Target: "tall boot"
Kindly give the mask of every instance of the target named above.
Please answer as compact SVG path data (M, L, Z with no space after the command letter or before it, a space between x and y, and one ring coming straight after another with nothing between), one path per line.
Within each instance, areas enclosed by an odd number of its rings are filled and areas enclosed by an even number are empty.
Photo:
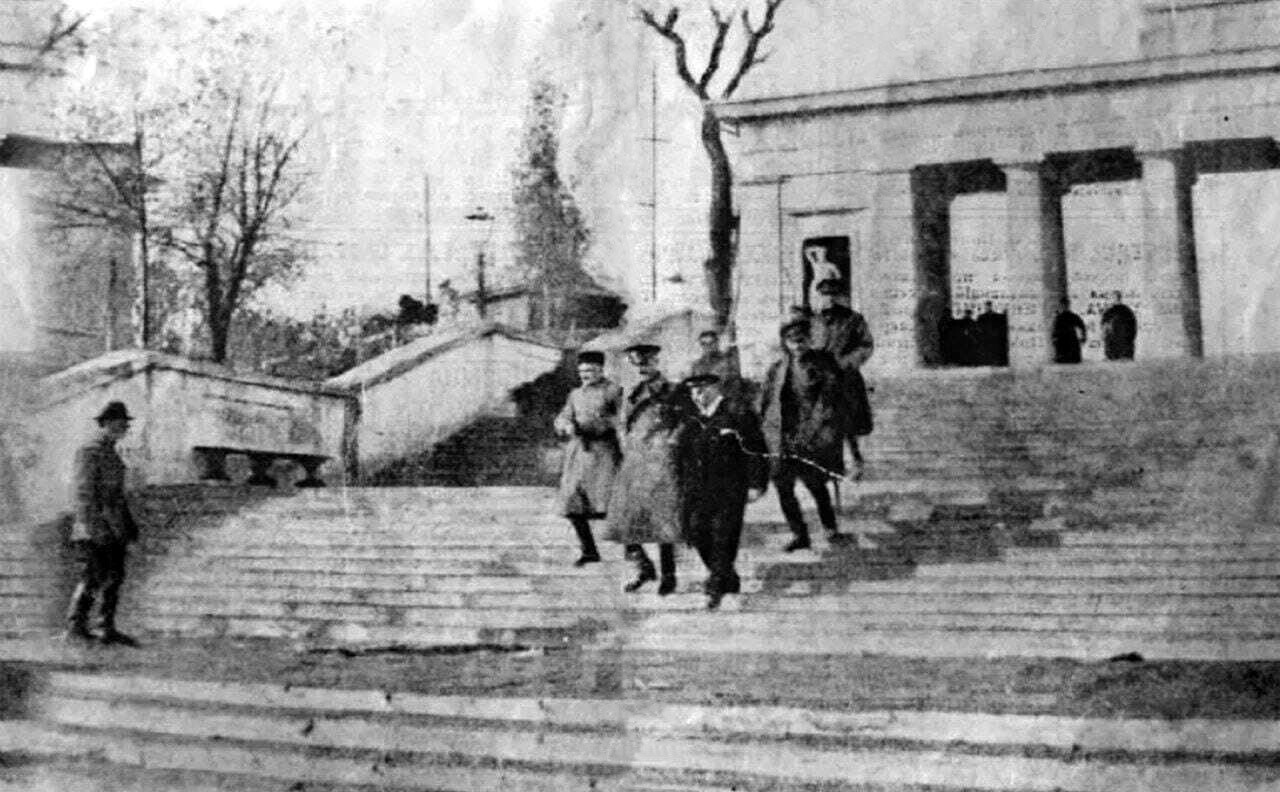
M573 516L570 520L580 543L581 555L574 565L580 567L590 563L599 562L600 558L587 517Z
M88 626L89 614L93 601L92 591L87 582L81 581L76 587L72 595L66 616L68 625L64 637L68 640L89 641L95 637L89 632Z
M677 583L675 561L675 547L673 543L661 543L659 547L659 563L661 579L658 590L659 596L665 596L676 591Z
M632 593L638 590L646 583L658 579L654 566L641 545L633 544L626 547L627 556L636 562L637 574L635 579L624 585L624 592Z

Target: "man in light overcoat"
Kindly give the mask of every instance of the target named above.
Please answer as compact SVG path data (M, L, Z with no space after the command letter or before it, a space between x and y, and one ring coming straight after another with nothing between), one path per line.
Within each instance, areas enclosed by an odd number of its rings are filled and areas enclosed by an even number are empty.
M603 352L588 351L578 354L577 369L580 385L570 393L564 406L553 422L558 435L567 440L559 488L560 512L569 519L579 539L581 554L574 565L579 566L600 561L589 520L604 518L621 456L617 426L623 395L620 387L605 377L603 371L605 357Z
M626 394L621 421L623 459L616 478L608 508L607 538L625 545L627 557L636 563L636 578L624 586L625 591L634 592L650 581L660 578L658 593L665 596L676 590L675 543L682 538L677 463L677 434L684 409L681 391L663 376L658 366L659 347L651 344L635 344L625 350L630 362L636 369L641 381ZM657 543L659 547L659 569L657 573L642 543Z

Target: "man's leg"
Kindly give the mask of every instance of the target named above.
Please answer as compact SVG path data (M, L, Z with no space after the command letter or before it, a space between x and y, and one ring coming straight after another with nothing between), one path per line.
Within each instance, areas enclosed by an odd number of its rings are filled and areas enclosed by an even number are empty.
M803 514L794 492L797 475L794 465L789 461L783 460L773 480L780 507L794 538L785 546L784 551L789 552L810 547L810 540L808 530L803 518Z
M99 625L100 629L99 640L106 644L117 644L136 647L136 641L116 628L116 612L120 591L125 579L125 566L127 554L126 545L120 544L102 548L103 566L103 575L101 593L99 599Z
M580 558L575 562L575 566L582 566L586 564L601 561L592 533L588 517L581 515L575 515L569 517L579 541L581 550Z
M677 582L675 562L675 545L671 543L659 543L659 566L661 579L658 590L659 596L665 596L675 591L677 587Z
M624 591L628 593L635 592L646 583L658 578L653 564L647 555L642 545L638 543L625 545L625 556L636 564L637 574L636 578L624 585Z
M712 580L714 586L709 590L708 608L713 610L717 608L723 595L740 592L741 585L740 580L735 568L735 563L741 536L743 506L730 505L719 510L713 525L712 542L712 554L714 561Z
M810 492L816 503L821 524L828 534L838 534L838 527L830 493L827 487L827 477L823 473L816 471L802 473L800 477L802 482Z
M73 592L66 616L68 625L65 636L68 640L92 640L93 636L88 629L89 617L95 594L101 586L101 577L99 560L94 546L86 542L77 542L74 547L81 569L79 580Z

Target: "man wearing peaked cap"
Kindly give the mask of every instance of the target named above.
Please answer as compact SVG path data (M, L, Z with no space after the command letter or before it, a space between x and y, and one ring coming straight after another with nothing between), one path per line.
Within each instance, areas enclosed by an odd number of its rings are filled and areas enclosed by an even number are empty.
M124 581L128 545L137 538L137 526L128 504L125 492L125 466L116 450L116 444L129 430L132 418L123 402L111 401L96 417L99 429L96 437L78 450L75 462L75 490L76 508L70 538L80 558L82 570L67 613L68 626L66 638L73 641L87 641L95 638L88 628L90 612L96 599L98 607L98 642L108 645L136 646L136 642L116 628L116 611L121 587Z
M619 425L623 455L609 503L606 538L624 545L626 556L636 564L636 577L624 586L624 592L633 593L652 580L659 580L658 595L665 596L677 590L675 544L681 537L676 438L686 400L684 392L664 377L659 367L658 346L651 344L635 344L625 350L640 380L624 397ZM659 555L659 567L656 571L643 543L657 543Z
M682 530L685 540L697 551L709 573L704 587L708 609L717 610L724 595L739 593L741 584L735 566L747 502L758 499L766 487L768 479L767 450L756 414L740 401L726 397L720 377L709 373L687 377L682 384L691 391L692 409L679 434L679 478L681 490Z
M847 280L829 278L818 283L816 289L820 295L818 309L813 315L811 333L811 345L813 349L826 351L833 356L840 367L847 392L850 410L844 433L854 461L854 478L861 478L864 462L858 442L858 437L870 434L873 428L873 416L865 380L860 370L874 352L874 340L865 317L848 306L849 285Z
M570 393L563 408L554 420L554 427L558 435L566 441L559 491L561 513L569 519L579 539L581 554L575 566L601 561L589 521L604 518L621 456L616 424L623 398L622 389L603 375L604 353L596 351L582 351L577 357L577 369L580 385Z

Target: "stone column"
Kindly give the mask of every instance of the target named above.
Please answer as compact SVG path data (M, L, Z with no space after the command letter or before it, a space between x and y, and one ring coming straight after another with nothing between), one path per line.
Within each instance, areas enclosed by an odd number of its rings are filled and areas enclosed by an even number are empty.
M760 377L777 350L777 332L779 320L786 307L782 302L780 268L789 262L780 262L782 225L781 191L784 181L779 178L738 184L734 191L740 219L740 243L735 273L737 298L735 309L737 339L744 375Z
M1011 367L1030 367L1052 361L1050 330L1065 287L1065 273L1061 221L1061 196L1056 180L1051 179L1038 162L1026 163L999 163L1006 177L1007 221L1007 265L1009 276L1009 362Z
M1142 169L1145 295L1143 309L1139 312L1138 345L1139 355L1152 357L1203 356L1199 285L1191 201L1194 172L1187 156L1179 150L1139 152Z
M871 328L877 349L867 367L874 372L907 372L919 366L920 356L917 329L917 297L920 291L916 263L917 248L916 223L912 203L912 179L910 171L888 171L871 174L871 212L867 260L869 264L866 282L867 316L875 320Z

